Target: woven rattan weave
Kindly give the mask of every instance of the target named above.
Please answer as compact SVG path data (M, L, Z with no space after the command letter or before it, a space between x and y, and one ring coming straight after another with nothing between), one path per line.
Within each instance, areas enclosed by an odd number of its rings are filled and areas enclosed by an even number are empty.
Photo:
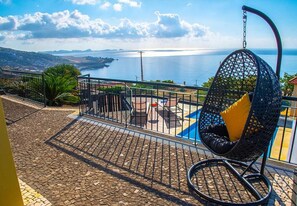
M271 67L265 61L249 50L245 49L241 49L234 52L227 57L222 63L219 68L207 95L200 115L199 124L200 137L206 134L202 132L210 125L220 125L225 123L219 114L243 96L242 95L246 92L252 95L251 109L242 135L239 141L235 143L231 150L223 154L219 154L214 151L206 144L205 146L218 155L223 156L230 159L242 161L251 161L256 159L264 153L267 149L270 141L276 128L280 112L281 98L281 91L278 79Z

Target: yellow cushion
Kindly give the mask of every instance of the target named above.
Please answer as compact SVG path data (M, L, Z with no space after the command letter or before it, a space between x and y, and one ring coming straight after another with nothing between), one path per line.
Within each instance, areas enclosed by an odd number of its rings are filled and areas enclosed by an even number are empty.
M226 125L230 140L230 141L234 141L239 140L241 136L245 126L247 118L249 114L251 106L251 104L248 93L245 93L240 99L225 110L224 111L220 113Z

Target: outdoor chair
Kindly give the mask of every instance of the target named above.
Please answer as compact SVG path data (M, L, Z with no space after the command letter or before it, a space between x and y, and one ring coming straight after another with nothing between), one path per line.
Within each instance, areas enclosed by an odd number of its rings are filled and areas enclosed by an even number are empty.
M161 107L169 112L170 111L174 113L181 113L183 112L182 108L181 108L178 106L179 102L180 99L176 97L169 97L169 98L164 100L160 100L158 103Z
M190 187L201 196L206 199L217 204L228 205L257 205L267 202L272 190L270 181L264 174L264 169L266 161L268 148L276 128L280 113L282 95L279 82L280 64L280 58L278 58L276 74L272 69L264 60L246 48L243 42L244 48L233 52L222 62L215 76L205 99L200 115L198 124L201 141L213 154L226 158L216 158L203 160L193 165L188 172L188 183ZM192 178L200 171L207 167L212 167L220 165L224 167L233 174L247 191L254 197L253 201L245 203L239 202L229 202L210 195L203 192L196 186ZM243 7L243 11L248 10L261 16L266 20L269 19L275 33L277 40L279 51L278 55L281 55L281 47L280 38L275 26L268 17L261 12L247 7ZM260 171L253 167L257 159L263 156ZM265 185L265 192L259 191L254 182ZM244 22L246 22L246 17L244 12Z
M149 107L149 103L147 101L143 101L139 100L141 101L132 101L132 119L131 117L132 124L143 126L146 124L148 117Z

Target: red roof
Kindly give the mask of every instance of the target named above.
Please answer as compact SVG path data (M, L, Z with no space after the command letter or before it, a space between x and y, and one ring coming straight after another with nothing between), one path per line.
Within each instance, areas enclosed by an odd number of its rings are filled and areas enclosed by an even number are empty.
M297 76L295 77L290 80L289 81L290 84L296 85L297 83Z

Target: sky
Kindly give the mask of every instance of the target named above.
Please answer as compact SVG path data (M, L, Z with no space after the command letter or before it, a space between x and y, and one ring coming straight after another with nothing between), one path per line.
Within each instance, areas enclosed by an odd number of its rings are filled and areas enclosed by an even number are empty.
M83 50L90 49L94 50L113 49L215 49L242 48L242 5L250 6L261 11L271 18L279 30L283 43L283 49L297 48L297 0L292 0L0 0L0 47L6 47L20 50L31 51L66 50ZM258 16L248 13L247 28L247 48L276 48L274 36L269 26Z

